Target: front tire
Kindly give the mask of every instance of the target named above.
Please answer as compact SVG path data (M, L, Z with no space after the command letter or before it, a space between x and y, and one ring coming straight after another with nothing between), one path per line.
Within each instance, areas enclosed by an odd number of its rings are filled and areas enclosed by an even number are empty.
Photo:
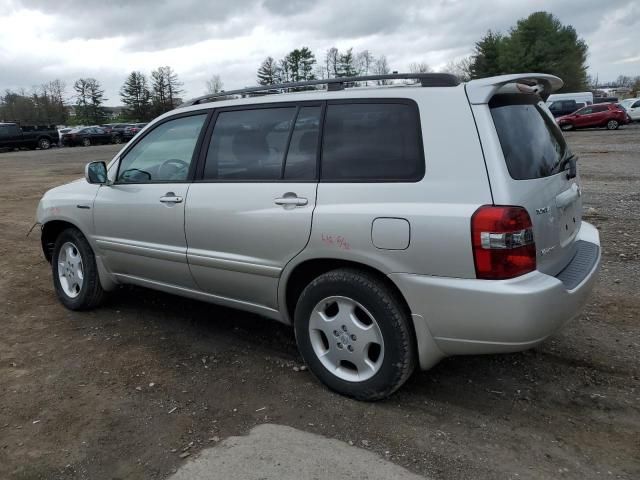
M562 131L570 131L574 129L573 125L568 123L566 124L562 124L560 127Z
M346 268L331 271L317 277L304 290L298 300L295 312L295 333L300 352L311 371L318 379L334 391L360 400L373 401L388 397L405 383L415 368L416 360L415 340L409 315L401 300L384 282L372 274L355 269Z
M64 306L71 310L86 310L98 306L104 298L104 291L100 283L94 254L88 242L81 232L74 228L70 228L65 230L57 237L51 261L54 287L58 298Z
M91 140L88 138L83 138L82 141L82 145L85 147L87 147L91 146Z
M606 125L606 128L609 130L615 130L619 128L619 122L616 120L609 120Z

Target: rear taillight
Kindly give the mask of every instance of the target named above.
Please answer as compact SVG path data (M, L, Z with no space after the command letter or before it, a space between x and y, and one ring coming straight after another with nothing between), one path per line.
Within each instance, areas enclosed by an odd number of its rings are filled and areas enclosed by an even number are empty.
M473 215L471 221L472 244L477 279L506 279L516 277L535 270L536 266L536 249L533 235L532 222L525 208L513 206L496 206L486 205L479 208Z

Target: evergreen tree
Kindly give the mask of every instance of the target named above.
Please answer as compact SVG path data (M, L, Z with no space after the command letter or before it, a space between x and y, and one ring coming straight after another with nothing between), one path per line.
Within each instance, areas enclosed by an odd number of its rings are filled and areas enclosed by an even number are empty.
M258 85L272 85L278 83L279 79L279 68L277 63L273 57L269 56L262 62L257 72Z
M485 36L479 41L475 45L474 51L470 68L471 78L482 78L501 74L500 57L500 48L503 41L502 35L489 30Z
M588 49L586 43L579 38L574 28L569 25L565 26L552 14L545 12L537 12L524 19L519 20L506 36L489 31L476 45L470 69L471 78L480 78L508 73L537 72L552 74L564 79L563 91L579 91L588 87L586 58Z
M148 83L144 74L138 71L133 71L128 76L120 91L120 94L123 104L127 107L126 112L127 117L140 122L149 120L151 117L151 93L148 87Z
M353 53L353 49L349 48L346 52L339 54L338 59L338 63L336 69L337 77L350 77L358 75L358 71L357 67Z
M287 65L287 69L289 73L289 81L296 82L310 80L314 80L313 68L316 62L314 54L306 47L302 47L301 49L295 49L286 56L284 60Z
M518 22L516 26L505 39L500 50L500 62L504 71L508 73L523 72L539 72L553 74L563 79L564 83L563 90L570 91L576 91L583 90L587 85L586 61L587 53L587 45L583 40L578 38L576 31L572 26L565 26L552 14L545 12L536 12Z

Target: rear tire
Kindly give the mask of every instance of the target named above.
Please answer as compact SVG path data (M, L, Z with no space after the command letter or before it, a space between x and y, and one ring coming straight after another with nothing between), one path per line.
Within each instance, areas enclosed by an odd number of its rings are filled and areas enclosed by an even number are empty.
M71 310L85 310L95 308L103 301L105 293L101 286L94 254L88 242L82 233L74 228L67 228L56 238L51 262L54 287L58 298L65 307Z
M50 148L51 147L51 143L49 139L45 138L42 138L38 140L38 147L42 150L46 150Z
M606 125L606 128L609 130L615 130L619 128L619 122L616 120L609 120Z
M316 278L304 290L297 301L294 324L297 343L301 354L313 374L323 383L336 392L361 400L372 401L388 397L405 383L415 368L417 355L414 335L409 314L400 299L382 280L367 272L350 268L345 268L328 272Z
M91 140L88 138L83 138L82 141L82 145L86 147L91 146Z

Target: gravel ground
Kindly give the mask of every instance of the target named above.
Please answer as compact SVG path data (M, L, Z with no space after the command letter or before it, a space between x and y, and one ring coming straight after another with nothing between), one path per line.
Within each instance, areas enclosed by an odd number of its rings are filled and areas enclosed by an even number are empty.
M372 404L356 402L331 393L316 382L308 371L294 371L301 364L291 328L249 314L137 288L121 288L103 308L87 313L67 312L54 297L49 266L41 255L37 231L28 237L38 199L46 189L81 176L86 161L111 159L116 146L0 153L0 270L0 309L3 329L0 339L0 478L41 479L166 478L191 456L230 436L242 435L261 423L280 424L358 445L418 474L447 479L640 478L640 213L640 126L634 125L613 132L596 130L567 133L568 142L580 156L579 167L584 186L585 218L600 229L604 250L601 280L583 314L538 348L518 354L448 358L428 372L416 373L402 390L387 401Z

